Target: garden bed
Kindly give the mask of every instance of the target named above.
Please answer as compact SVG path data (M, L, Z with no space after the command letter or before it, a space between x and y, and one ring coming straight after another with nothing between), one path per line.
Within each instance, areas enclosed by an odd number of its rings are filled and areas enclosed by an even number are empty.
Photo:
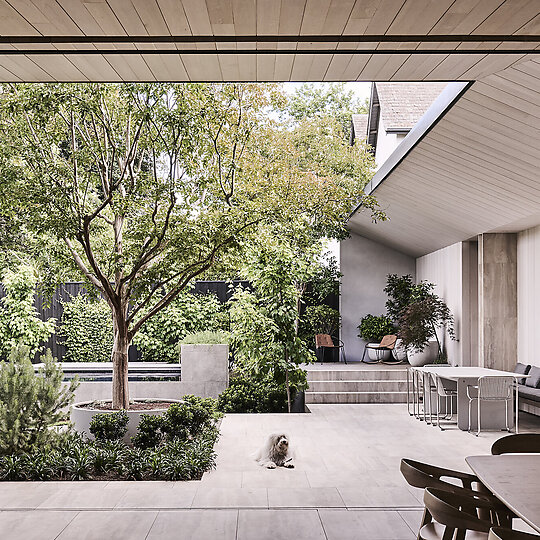
M147 400L142 401L136 401L130 402L129 409L131 411L146 411L167 409L169 406L179 401L169 401ZM78 404L77 406L83 409L107 411L112 412L118 410L112 408L112 403L109 401L95 401L93 402L89 402Z

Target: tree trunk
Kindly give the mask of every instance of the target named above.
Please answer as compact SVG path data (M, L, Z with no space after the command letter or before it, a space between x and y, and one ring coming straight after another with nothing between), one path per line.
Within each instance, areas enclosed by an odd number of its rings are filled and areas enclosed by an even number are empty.
M124 409L129 409L128 369L128 351L129 345L128 330L125 318L121 315L119 316L113 309L114 344L112 353L113 375L112 407L117 410Z
M291 403L291 394L290 390L289 379L288 368L286 368L286 374L285 372L286 380L286 389L287 395L288 409L288 413L291 413L292 404ZM285 351L285 356L286 362L288 362L288 358L287 351Z

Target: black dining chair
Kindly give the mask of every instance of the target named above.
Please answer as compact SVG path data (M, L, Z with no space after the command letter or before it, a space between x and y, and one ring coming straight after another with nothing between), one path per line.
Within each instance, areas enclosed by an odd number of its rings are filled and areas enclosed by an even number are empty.
M434 488L459 493L465 496L476 497L480 497L490 504L491 508L495 508L502 512L511 514L507 508L487 490L476 476L458 471L447 469L416 461L411 459L403 458L400 465L400 470L405 479L410 486L422 489L428 488ZM420 528L432 521L432 516L425 506ZM459 482L460 485L443 480L443 478ZM481 511L481 518L488 514ZM511 520L514 516L513 514L508 516Z
M540 434L536 433L524 433L520 434L512 434L501 438L494 442L491 448L491 455L500 455L510 453L540 453Z
M498 526L509 523L509 517L504 510L500 511L492 507L491 503L483 498L432 488L426 488L424 494L424 502L427 510L434 520L424 525L420 530L418 540L487 540L490 529L494 526ZM488 519L478 517L487 513Z
M520 531L509 530L500 528L492 528L489 533L488 540L540 540L540 536Z

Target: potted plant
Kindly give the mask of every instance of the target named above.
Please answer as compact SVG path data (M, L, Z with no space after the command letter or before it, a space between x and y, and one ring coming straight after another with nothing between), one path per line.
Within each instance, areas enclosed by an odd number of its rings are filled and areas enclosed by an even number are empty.
M369 346L377 346L385 335L394 334L396 329L392 321L388 316L382 315L377 316L369 314L362 318L359 326L357 327L359 331L358 337L362 338ZM390 357L391 351L384 351L368 348L368 353L370 360L375 361L383 360L384 361Z
M399 320L399 335L408 351L408 358L411 365L420 366L429 363L445 362L446 358L436 331L443 328L449 335L451 339L455 339L453 327L453 318L448 307L442 299L433 293L429 293L410 304L403 311Z

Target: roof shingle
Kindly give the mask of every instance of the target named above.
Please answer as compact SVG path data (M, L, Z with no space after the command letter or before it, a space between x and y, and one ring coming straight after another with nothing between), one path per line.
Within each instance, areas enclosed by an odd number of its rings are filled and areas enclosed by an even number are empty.
M440 94L446 85L446 83L379 83L375 83L379 100L383 124L386 130L411 130Z

